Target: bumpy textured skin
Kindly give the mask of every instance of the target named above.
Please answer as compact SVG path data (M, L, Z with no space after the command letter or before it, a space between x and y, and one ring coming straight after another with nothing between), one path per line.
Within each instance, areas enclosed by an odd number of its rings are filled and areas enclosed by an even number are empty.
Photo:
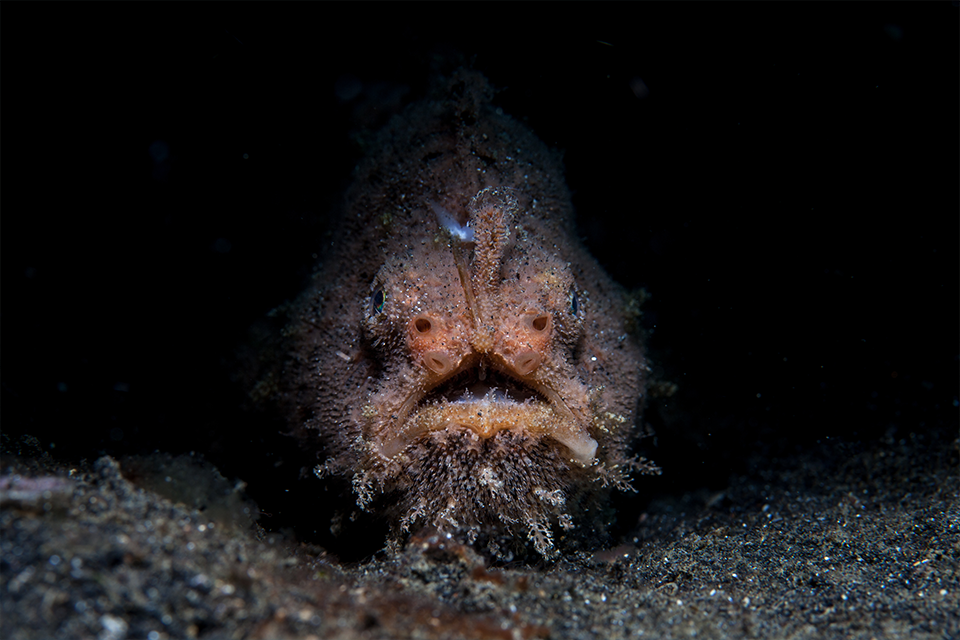
M483 76L463 69L444 82L434 98L413 105L392 120L378 138L369 157L357 168L338 230L310 286L294 304L284 333L287 358L277 384L280 403L305 442L319 442L318 471L350 478L359 506L391 517L397 534L427 525L473 540L479 535L526 537L544 557L554 555L554 525L570 530L596 515L608 486L627 487L630 470L655 471L654 466L626 455L640 417L647 369L641 347L626 329L623 294L578 241L560 159L521 124L490 105L491 92Z

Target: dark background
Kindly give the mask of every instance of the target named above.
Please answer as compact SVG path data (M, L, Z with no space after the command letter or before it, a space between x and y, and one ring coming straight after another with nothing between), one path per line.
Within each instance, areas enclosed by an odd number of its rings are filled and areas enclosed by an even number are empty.
M657 373L679 385L678 393L647 412L657 435L640 446L665 469L622 508L637 511L658 495L724 487L731 474L752 473L767 460L788 460L832 440L864 448L895 439L954 440L958 429L958 212L958 11L956 3L920 4L764 5L366 5L150 7L4 7L2 78L2 427L8 447L28 433L57 458L70 461L160 451L201 453L229 477L241 478L268 517L260 523L326 542L323 523L304 524L304 513L318 512L319 481L298 476L311 463L270 417L245 412L243 393L232 381L234 353L251 324L301 289L329 228L330 218L371 130L426 90L431 70L464 58L502 89L495 101L563 153L586 244L619 282L652 295L643 311Z

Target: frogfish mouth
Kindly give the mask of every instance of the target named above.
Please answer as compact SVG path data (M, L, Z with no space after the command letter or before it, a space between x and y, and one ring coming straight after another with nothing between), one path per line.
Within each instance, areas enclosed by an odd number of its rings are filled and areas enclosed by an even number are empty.
M629 488L630 472L656 473L654 465L629 454L641 416L647 369L641 346L628 328L632 323L623 291L608 277L578 239L559 157L519 123L489 103L493 92L480 74L462 70L438 83L434 95L395 116L378 138L371 155L359 165L331 244L309 287L290 308L283 334L286 356L270 376L270 387L307 447L317 443L318 473L348 477L360 508L381 512L393 522L395 535L428 525L475 542L481 535L495 552L505 539L526 540L545 558L556 554L555 526L566 536L593 535L603 528L601 504L610 487Z

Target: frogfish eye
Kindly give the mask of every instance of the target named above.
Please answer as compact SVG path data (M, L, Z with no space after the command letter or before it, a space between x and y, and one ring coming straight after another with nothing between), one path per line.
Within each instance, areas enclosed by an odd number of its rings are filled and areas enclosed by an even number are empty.
M386 299L385 291L379 288L373 293L372 300L372 309L375 314L380 314L384 311Z
M579 307L579 299L576 290L571 288L570 293L570 308L571 314L575 316L578 315Z

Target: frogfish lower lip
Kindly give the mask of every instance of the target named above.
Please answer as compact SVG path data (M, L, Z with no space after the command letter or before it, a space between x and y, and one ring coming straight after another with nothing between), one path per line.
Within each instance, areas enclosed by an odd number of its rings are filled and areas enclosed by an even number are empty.
M491 438L500 431L509 430L537 440L545 437L551 438L568 448L575 462L588 467L593 461L598 444L582 426L571 420L568 413L559 411L550 403L529 395L523 400L515 399L514 392L490 387L481 398L476 398L475 392L483 390L485 386L476 384L466 389L458 399L441 398L422 405L410 413L402 422L389 424L373 439L377 450L384 458L392 458L422 436L432 432L453 429L469 429L482 439Z

